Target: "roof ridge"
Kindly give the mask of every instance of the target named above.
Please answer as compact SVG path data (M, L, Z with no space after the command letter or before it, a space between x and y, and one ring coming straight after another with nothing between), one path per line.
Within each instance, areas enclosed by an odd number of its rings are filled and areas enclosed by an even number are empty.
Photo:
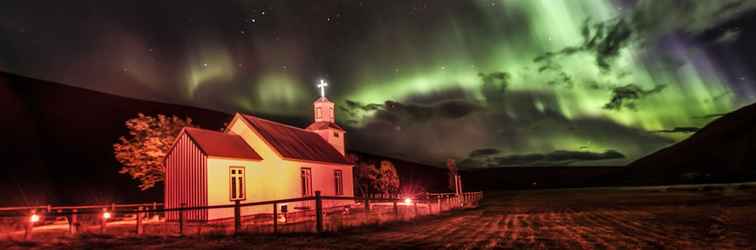
M211 132L216 134L234 136L238 136L238 135L226 133L224 132L207 129L200 128L196 127L186 127L183 129L190 130L194 130L206 132Z
M259 117L253 115L249 115L244 113L240 113L242 116L264 121L272 123L276 125L282 126L295 129L300 130L305 132L314 133L314 132L307 130L303 128L295 127L297 126L290 125L275 121Z

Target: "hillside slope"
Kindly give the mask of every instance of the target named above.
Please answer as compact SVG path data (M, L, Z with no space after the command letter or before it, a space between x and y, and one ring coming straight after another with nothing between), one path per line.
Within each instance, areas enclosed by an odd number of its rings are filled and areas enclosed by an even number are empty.
M756 178L756 104L752 104L725 115L709 124L685 140L640 159L630 164L630 176L628 180L643 184L656 184L702 182L728 182L752 180Z
M8 204L63 203L121 202L151 200L162 197L160 190L145 192L138 191L137 184L128 177L117 173L118 165L113 155L112 144L116 142L119 136L126 135L125 121L141 113L149 115L161 114L191 117L202 128L218 129L231 117L225 113L190 107L131 99L0 72L0 127L0 149L2 153L4 174L0 178L0 205Z

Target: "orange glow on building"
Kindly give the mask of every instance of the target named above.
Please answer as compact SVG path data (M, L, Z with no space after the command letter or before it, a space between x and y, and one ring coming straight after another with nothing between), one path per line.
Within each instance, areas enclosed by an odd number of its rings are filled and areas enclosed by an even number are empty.
M353 196L352 164L344 158L344 131L334 122L332 104L324 96L314 102L315 122L306 129L298 128L248 115L236 113L223 132L187 128L182 131L166 157L165 208L176 208L184 204L188 207L223 205L233 204L233 200L243 197L245 203L295 198L313 195L316 190L325 196ZM233 217L233 208L205 210L192 210L186 214L188 221L205 221ZM304 209L314 209L312 202L297 202L286 204L288 212L298 212ZM242 207L242 215L272 212L269 206ZM325 207L353 204L351 200L323 202ZM167 214L168 220L179 219L176 211Z

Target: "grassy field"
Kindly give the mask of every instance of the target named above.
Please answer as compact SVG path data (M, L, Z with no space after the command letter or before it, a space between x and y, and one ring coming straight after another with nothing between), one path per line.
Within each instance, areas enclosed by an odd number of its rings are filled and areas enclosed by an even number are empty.
M148 236L144 237L85 234L75 238L59 237L37 242L25 242L8 240L0 242L0 249L17 248L155 249L159 248L180 249L301 249L364 249L409 248L434 249L444 248L457 249L498 248L557 249L750 249L756 247L756 190L746 186L726 188L647 190L560 190L487 193L481 207L426 218L413 222L402 222L378 226L368 226L344 232L321 235L307 234L290 234L277 236L248 234L235 237L212 233L199 236Z

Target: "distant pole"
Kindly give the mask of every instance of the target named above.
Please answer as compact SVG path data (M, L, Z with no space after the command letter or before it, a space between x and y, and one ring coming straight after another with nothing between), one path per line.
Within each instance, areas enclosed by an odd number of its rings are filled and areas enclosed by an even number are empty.
M365 202L364 200L365 210L366 212L370 210L369 197L370 196L365 196Z
M278 207L277 203L274 202L273 205L273 230L274 234L277 234L278 232Z
M315 191L316 211L316 230L319 234L323 232L323 212L322 203L321 192L319 191Z
M426 202L428 210L428 215L432 215L432 207L431 200L426 200Z
M141 206L139 206L136 215L136 229L137 235L141 235L144 233L143 226L143 207Z
M414 211L415 217L418 217L418 212L417 201L413 201Z
M235 200L234 213L234 234L236 235L240 233L241 225L241 211L240 200Z
M398 205L396 200L394 200L393 203L393 208L394 214L396 219L399 219L400 214L399 213Z
M155 212L154 211L157 211L157 202L153 202L152 211L154 212L152 212L151 216L155 216ZM167 217L167 216L164 212L164 216ZM148 217L150 214L151 213L148 213ZM165 206L162 207L165 208Z
M78 210L76 209L72 209L71 213L71 217L69 228L69 232L73 235L77 234L78 232L79 223L78 220Z

